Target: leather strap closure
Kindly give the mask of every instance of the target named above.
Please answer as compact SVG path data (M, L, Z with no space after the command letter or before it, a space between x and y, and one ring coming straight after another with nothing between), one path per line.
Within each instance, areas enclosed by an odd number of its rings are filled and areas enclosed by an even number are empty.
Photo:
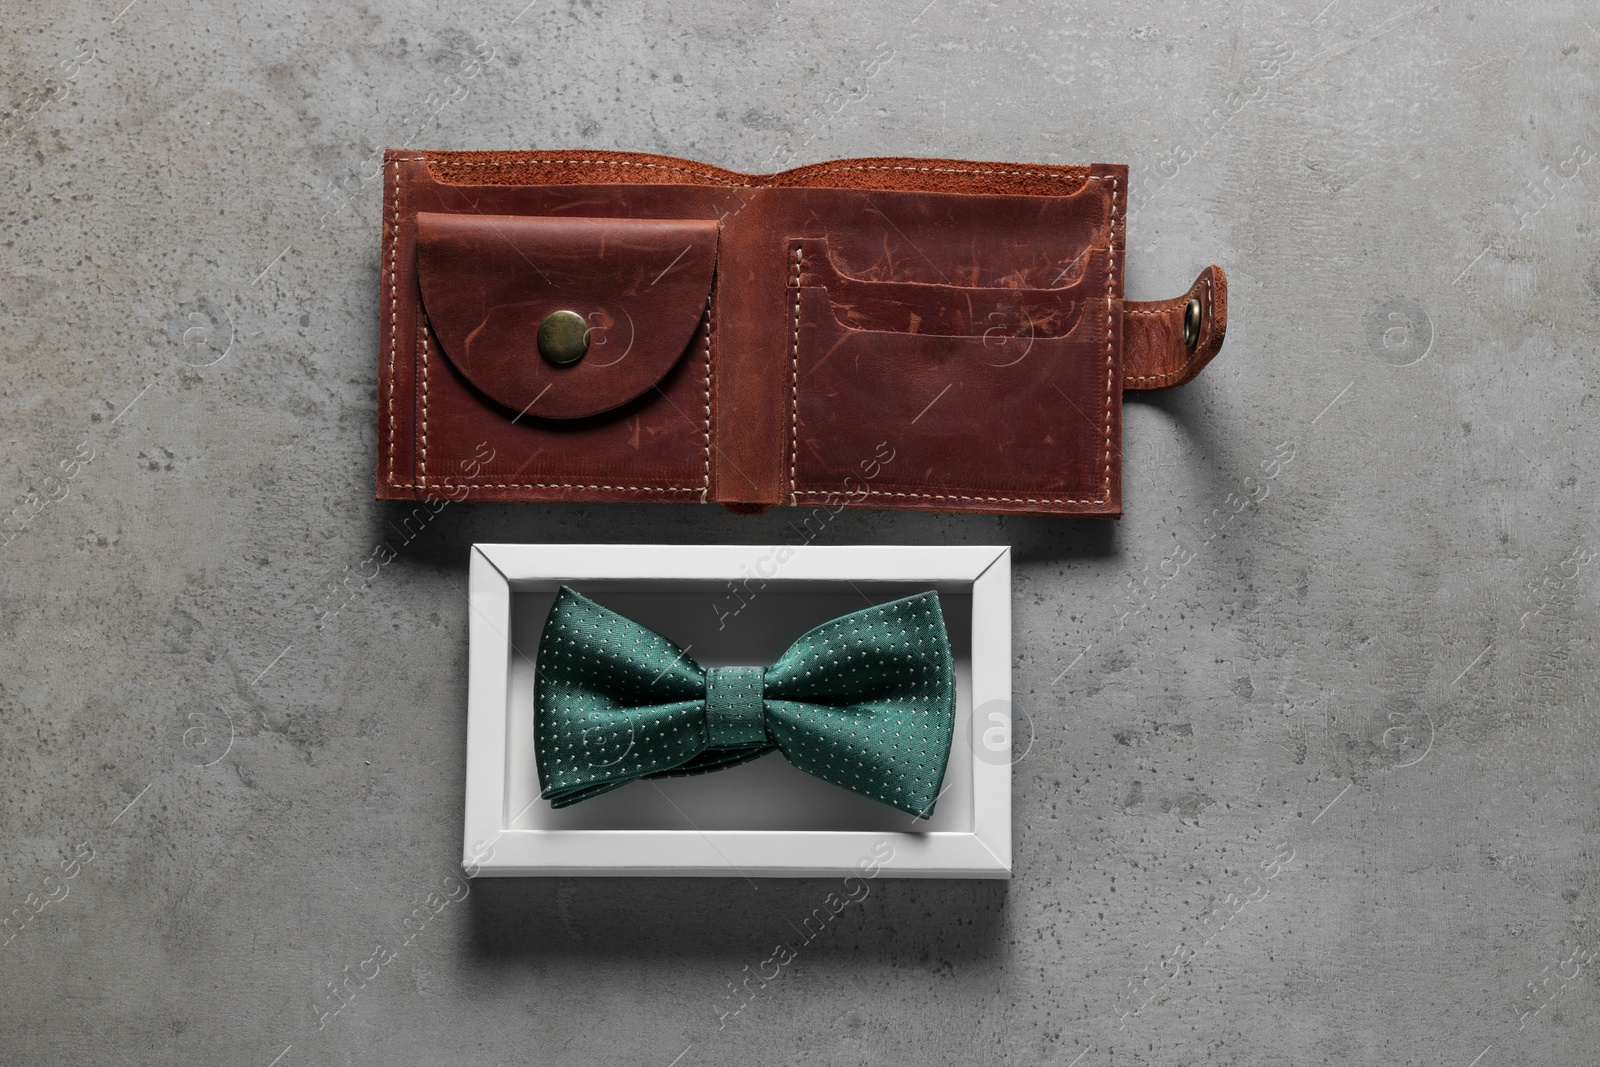
M1182 385L1193 379L1218 352L1225 338L1227 305L1225 274L1221 266L1208 266L1185 294L1172 300L1123 303L1123 391L1156 390ZM1197 341L1192 347L1185 342L1184 323L1187 306L1192 299L1199 299L1201 318Z

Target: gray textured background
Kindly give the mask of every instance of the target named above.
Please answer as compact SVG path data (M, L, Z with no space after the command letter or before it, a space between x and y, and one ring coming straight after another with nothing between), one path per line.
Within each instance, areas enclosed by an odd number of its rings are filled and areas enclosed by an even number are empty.
M11 3L1 16L0 176L0 490L0 865L9 926L0 932L0 1059L15 1064L1002 1064L1590 1064L1600 1035L1594 628L1600 602L1592 468L1600 259L1595 190L1600 11L1559 3L1394 6L1363 0L1290 4L850 4L390 3ZM781 541L788 516L738 519L706 506L450 506L325 628L316 622L395 514L372 500L380 189L373 153L402 143L431 148L604 147L666 152L751 171L873 153L1132 165L1128 297L1170 297L1212 260L1230 271L1231 334L1219 360L1188 388L1129 405L1126 519L1118 523L845 512L818 542L1009 543L1015 547L1015 689L1035 735L1015 781L1017 877L1009 884L878 882L735 1018L729 993L833 886L830 882L506 880L435 909L460 856L467 548L473 540ZM395 958L319 1028L336 983L421 924Z

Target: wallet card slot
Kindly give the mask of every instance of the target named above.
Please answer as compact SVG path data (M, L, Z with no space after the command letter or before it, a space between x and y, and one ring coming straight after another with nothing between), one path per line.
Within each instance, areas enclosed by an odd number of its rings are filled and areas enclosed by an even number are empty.
M1081 328L1076 335L1028 338L941 334L856 329L840 321L827 288L796 284L789 288L792 322L790 502L980 511L1031 510L1117 514L1116 456L1120 434L1120 377L1115 356L1115 323L1109 315L1081 315L1081 320L1098 320L1098 329Z
M866 279L844 273L830 255L824 239L798 239L792 242L791 262L798 265L798 285L826 289L836 319L844 328L929 335L985 337L995 346L1014 345L1020 339L1071 336L1086 306L1105 301L1104 279L1108 252L1088 247L1061 273L1067 284L1045 289L1009 287L938 285L920 282Z
M867 277L847 269L840 264L827 237L792 238L791 245L799 248L805 253L800 284L833 287L856 285L868 287L883 285L908 285L950 291L987 290L1051 293L1066 292L1104 271L1108 252L1105 248L1087 245L1063 259L1063 266L1052 274L1049 285L1005 284L998 283L986 285L953 282L941 269L941 281L937 283L905 277Z

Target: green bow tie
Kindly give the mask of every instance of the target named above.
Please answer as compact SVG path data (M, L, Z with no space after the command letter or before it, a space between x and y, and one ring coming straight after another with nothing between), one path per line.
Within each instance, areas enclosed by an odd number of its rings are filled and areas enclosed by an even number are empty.
M952 741L955 704L954 664L936 593L927 592L845 615L805 632L772 667L701 667L668 639L562 586L541 635L536 696L536 759L544 797L560 808L640 779L696 774L746 762L776 747L795 766L817 777L918 816L929 816L938 797Z

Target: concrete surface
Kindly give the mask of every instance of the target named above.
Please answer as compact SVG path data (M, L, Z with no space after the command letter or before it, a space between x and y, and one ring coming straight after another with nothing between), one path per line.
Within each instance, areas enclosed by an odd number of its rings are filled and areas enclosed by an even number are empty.
M13 3L3 13L0 239L0 422L6 519L0 581L0 866L9 925L0 954L0 1059L9 1064L1079 1064L1593 1064L1600 1042L1595 686L1600 561L1594 511L1600 12L1577 4L1181 3L646 4L558 3ZM372 491L380 190L372 154L404 142L438 148L594 146L676 153L746 170L885 152L1133 166L1128 296L1172 296L1211 260L1231 275L1231 335L1219 361L1187 389L1129 406L1127 518L1120 523L847 513L828 527L828 542L1011 543L1017 552L1015 688L1034 735L1015 779L1017 874L1010 884L879 882L742 1008L734 994L831 882L517 880L451 890L460 857L467 547L473 540L757 541L782 539L787 515L742 520L708 507L450 506L323 629L317 614L387 530Z

